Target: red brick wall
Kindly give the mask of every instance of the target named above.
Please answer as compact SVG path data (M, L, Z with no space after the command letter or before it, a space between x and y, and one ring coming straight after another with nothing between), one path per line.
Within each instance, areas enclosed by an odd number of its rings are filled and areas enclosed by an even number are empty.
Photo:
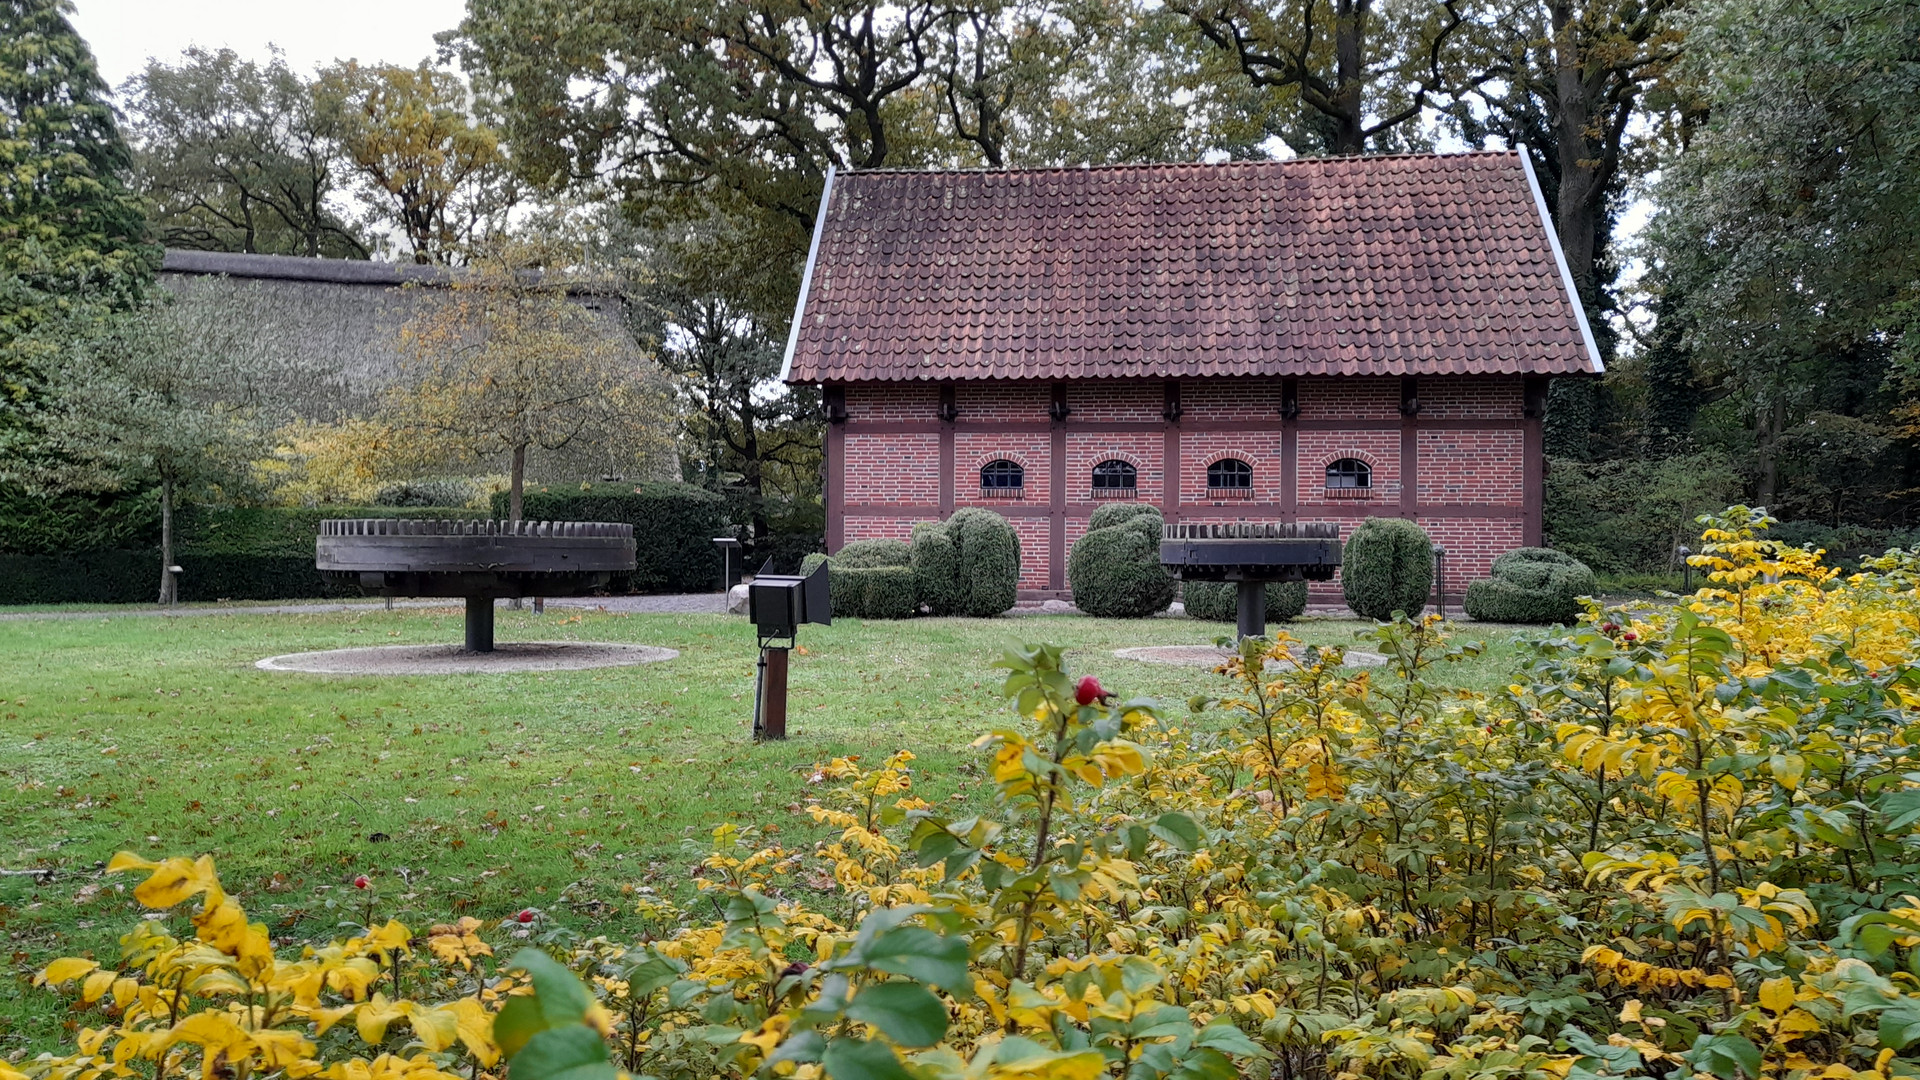
M1183 521L1284 520L1282 382L1276 378L1182 381L1178 477L1168 475L1162 417L1166 385L1160 380L1070 382L1065 440L1064 530L1068 546L1083 533L1092 508L1091 471L1097 462L1119 456L1137 467L1138 499L1159 506L1176 480ZM1447 550L1447 588L1453 598L1500 553L1522 545L1526 534L1521 380L1517 377L1448 377L1418 381L1418 520ZM1295 521L1338 521L1346 532L1366 516L1398 516L1402 493L1401 380L1395 376L1298 379L1301 428L1296 432ZM1047 428L1050 384L955 384L956 425L952 426L953 504L1005 509L1022 542L1022 589L1045 590L1054 576L1049 542L1053 499L1053 434ZM846 504L865 508L842 516L842 541L878 536L907 537L914 522L927 519L940 506L943 426L938 421L939 386L917 383L847 386L848 423L841 433L844 462L830 463ZM1254 467L1254 494L1250 500L1207 500L1206 464L1222 456L1238 456ZM1323 485L1327 463L1351 455L1372 466L1372 495L1368 499L1328 498ZM980 465L1004 455L1025 466L1023 499L980 499ZM979 427L1020 423L1033 431L979 431ZM1145 430L1099 430L1103 425L1155 425ZM1361 421L1351 430L1323 426L1335 420ZM901 425L913 430L861 430L871 424Z

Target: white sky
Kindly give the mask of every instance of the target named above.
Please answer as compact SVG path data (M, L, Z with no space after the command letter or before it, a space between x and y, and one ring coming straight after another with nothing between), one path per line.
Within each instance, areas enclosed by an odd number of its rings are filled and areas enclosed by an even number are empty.
M324 0L318 3L292 3L285 0L76 0L73 22L98 59L103 77L114 88L142 69L150 56L173 62L189 44L208 49L230 47L246 58L265 59L269 43L281 47L294 70L304 73L339 58L413 65L435 51L434 33L454 27L465 13L464 0Z

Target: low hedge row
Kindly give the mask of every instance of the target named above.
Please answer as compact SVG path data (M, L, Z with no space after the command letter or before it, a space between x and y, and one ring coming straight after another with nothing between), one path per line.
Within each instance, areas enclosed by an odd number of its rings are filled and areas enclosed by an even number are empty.
M721 556L711 539L730 532L726 501L721 495L695 485L676 482L638 483L597 483L572 486L534 486L523 492L523 518L536 520L625 522L635 526L637 569L625 583L615 580L615 590L651 593L707 592L716 588L722 569ZM499 519L508 516L508 493L496 492L492 497L492 514Z
M957 511L944 522L925 522L915 526L911 543L894 539L867 539L847 543L831 557L816 552L805 557L800 572L809 573L823 562L829 567L833 615L893 620L912 617L924 607L932 614L991 617L1012 608L1018 595L1019 559L1018 536L1004 517L983 509L969 508Z
M1183 584L1182 593L1186 615L1195 619L1230 622L1237 622L1237 584L1229 582L1190 581ZM1308 596L1307 582L1269 582L1265 588L1265 617L1268 622L1289 622L1304 614Z

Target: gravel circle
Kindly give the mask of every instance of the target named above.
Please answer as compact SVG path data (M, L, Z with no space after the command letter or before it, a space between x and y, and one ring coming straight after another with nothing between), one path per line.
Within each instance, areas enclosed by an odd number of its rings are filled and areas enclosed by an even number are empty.
M1120 658L1155 664L1206 667L1217 667L1235 653L1231 650L1215 646L1186 645L1178 646L1136 647L1117 650L1113 654ZM1350 650L1345 653L1345 667L1371 667L1382 666L1387 662L1385 656L1369 652Z
M256 661L255 667L270 671L352 675L449 675L568 671L634 665L670 660L680 655L678 650L652 646L586 642L500 642L492 654L467 653L459 645L398 645L286 654Z

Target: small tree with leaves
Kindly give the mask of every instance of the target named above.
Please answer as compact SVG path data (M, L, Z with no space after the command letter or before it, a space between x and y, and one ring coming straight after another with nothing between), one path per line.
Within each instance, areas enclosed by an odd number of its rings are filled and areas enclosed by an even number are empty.
M670 447L666 401L644 383L640 358L619 324L572 297L582 283L564 272L540 268L540 252L522 249L480 260L453 280L443 303L433 304L401 330L410 377L390 392L384 408L393 424L444 442L450 459L477 462L510 456L510 519L521 520L529 450L559 451L582 441L604 444L618 457L641 462Z
M234 324L222 307L205 296L161 299L136 311L118 316L67 339L55 369L38 384L32 420L40 435L25 461L17 453L10 462L11 479L42 490L105 492L158 487L161 511L161 567L158 603L171 604L178 599L174 573L174 510L182 498L246 482L250 462L266 450L275 417L266 406L285 397L284 385L299 375L291 363L254 349L252 334Z

